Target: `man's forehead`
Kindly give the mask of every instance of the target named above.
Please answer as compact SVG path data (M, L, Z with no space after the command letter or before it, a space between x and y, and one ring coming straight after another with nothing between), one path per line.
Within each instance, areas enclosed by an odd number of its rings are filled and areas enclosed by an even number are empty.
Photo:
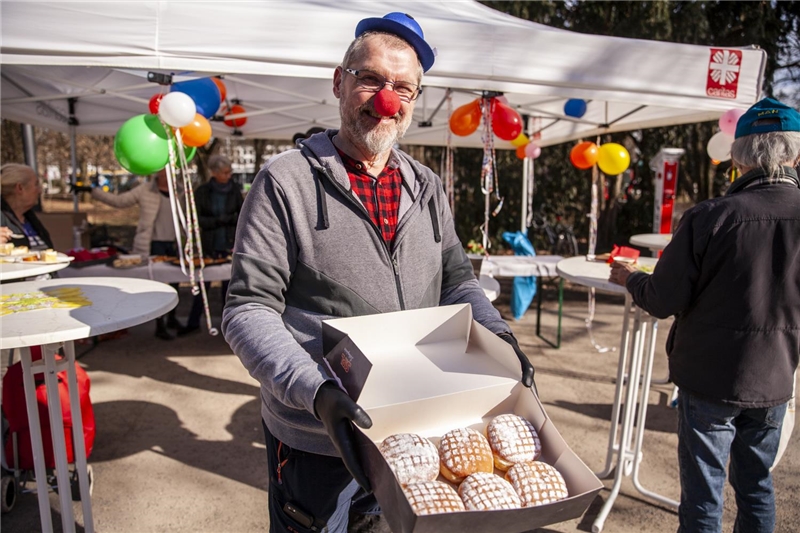
M379 73L388 66L395 70L407 70L412 73L419 67L419 63L417 55L414 49L404 41L400 40L403 46L399 46L395 44L387 47L385 41L374 40L366 42L359 52L352 59L351 63L353 67L362 70L371 70Z

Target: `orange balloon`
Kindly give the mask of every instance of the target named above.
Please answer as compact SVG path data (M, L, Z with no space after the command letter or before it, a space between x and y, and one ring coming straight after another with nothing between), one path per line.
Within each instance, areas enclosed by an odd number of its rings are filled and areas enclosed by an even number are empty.
M521 160L526 158L527 157L526 152L527 145L523 145L516 148L516 156Z
M226 118L230 115L245 113L246 111L244 107L237 104L235 104L230 107L229 111L227 108L223 113L224 117L224 124L230 127L241 127L245 125L247 121L246 117L231 119Z
M212 77L211 79L217 87L220 93L220 101L224 103L226 99L227 94L226 87L224 83L221 78L217 77Z
M599 151L597 146L594 142L586 141L580 143L573 147L570 153L570 161L577 169L589 169L597 162L599 155Z
M185 146L198 147L204 146L211 138L212 132L210 124L206 118L199 114L196 114L194 120L189 125L179 128Z
M450 128L453 133L460 136L466 136L475 132L479 126L482 117L482 113L480 105L480 100L477 99L469 103L454 110L450 117L449 122Z

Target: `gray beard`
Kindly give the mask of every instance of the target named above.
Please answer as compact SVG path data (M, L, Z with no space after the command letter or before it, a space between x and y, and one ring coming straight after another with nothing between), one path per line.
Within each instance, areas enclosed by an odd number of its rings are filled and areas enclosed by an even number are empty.
M361 145L360 148L366 151L368 155L373 156L384 153L392 148L403 136L410 125L411 117L405 117L406 119L393 125L387 126L382 125L376 128L369 128L365 127L364 122L359 120L363 107L356 111L354 115L346 115L343 109L340 101L340 115L342 118L342 128L354 134L353 138L359 140Z

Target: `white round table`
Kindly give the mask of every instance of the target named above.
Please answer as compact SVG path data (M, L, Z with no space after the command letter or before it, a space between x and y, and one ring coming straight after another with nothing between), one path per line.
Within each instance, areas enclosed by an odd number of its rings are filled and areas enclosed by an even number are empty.
M642 487L638 477L643 455L642 448L649 392L651 381L657 330L657 319L644 312L633 304L631 296L625 287L609 282L610 265L604 262L590 261L582 256L562 260L557 266L559 275L571 282L603 291L625 295L625 306L614 400L612 407L611 424L604 470L595 474L602 479L614 475L614 483L608 498L595 519L592 528L593 533L600 532L620 490L623 477L631 477L635 488L642 494L674 508L679 507L677 502ZM655 266L657 258L638 257L638 263L644 266ZM633 310L633 325L629 322Z
M672 234L663 234L650 233L646 234L640 234L634 235L629 238L629 243L633 245L647 248L652 251L661 251L671 242Z
M608 281L610 273L610 265L604 262L587 260L585 256L578 256L564 259L557 264L556 268L559 275L568 281L588 287L592 287L603 291L620 294L628 294L626 288ZM638 263L644 266L653 267L657 262L657 258L638 257Z
M2 262L0 265L0 281L6 281L10 280L28 278L50 273L61 270L69 266L69 262L47 263L36 263L20 262L10 263Z
M10 309L7 298L25 294L30 298L55 289L79 289L83 307L54 307L20 310L1 315L0 349L20 348L27 413L30 428L42 532L53 532L46 473L34 378L37 373L44 373L57 474L62 530L74 532L75 526L57 376L60 371L67 370L74 443L76 471L79 481L85 532L94 532L86 459L85 446L75 368L74 340L111 332L144 323L162 315L176 306L178 302L177 292L169 285L147 280L105 277L95 278L55 279L19 282L0 286L0 309L5 313ZM42 359L32 363L29 346L42 345ZM61 304L75 301L73 297L56 296ZM56 361L55 354L63 346L66 358Z
M191 281L189 276L183 273L179 266L166 262L154 262L147 260L141 265L125 268L116 268L107 264L100 264L81 267L73 264L59 273L59 278L92 277L118 277L144 279L148 279L165 283L178 283ZM230 279L232 264L229 262L220 264L208 265L203 269L204 281L226 281ZM199 269L195 269L195 277L199 275Z

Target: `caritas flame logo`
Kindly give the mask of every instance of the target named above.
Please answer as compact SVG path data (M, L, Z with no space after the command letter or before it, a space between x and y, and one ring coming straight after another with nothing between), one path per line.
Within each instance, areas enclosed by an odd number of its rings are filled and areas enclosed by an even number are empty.
M710 59L708 72L706 92L708 96L719 98L735 99L737 95L738 85L743 53L739 50L718 49L712 48L710 51Z

